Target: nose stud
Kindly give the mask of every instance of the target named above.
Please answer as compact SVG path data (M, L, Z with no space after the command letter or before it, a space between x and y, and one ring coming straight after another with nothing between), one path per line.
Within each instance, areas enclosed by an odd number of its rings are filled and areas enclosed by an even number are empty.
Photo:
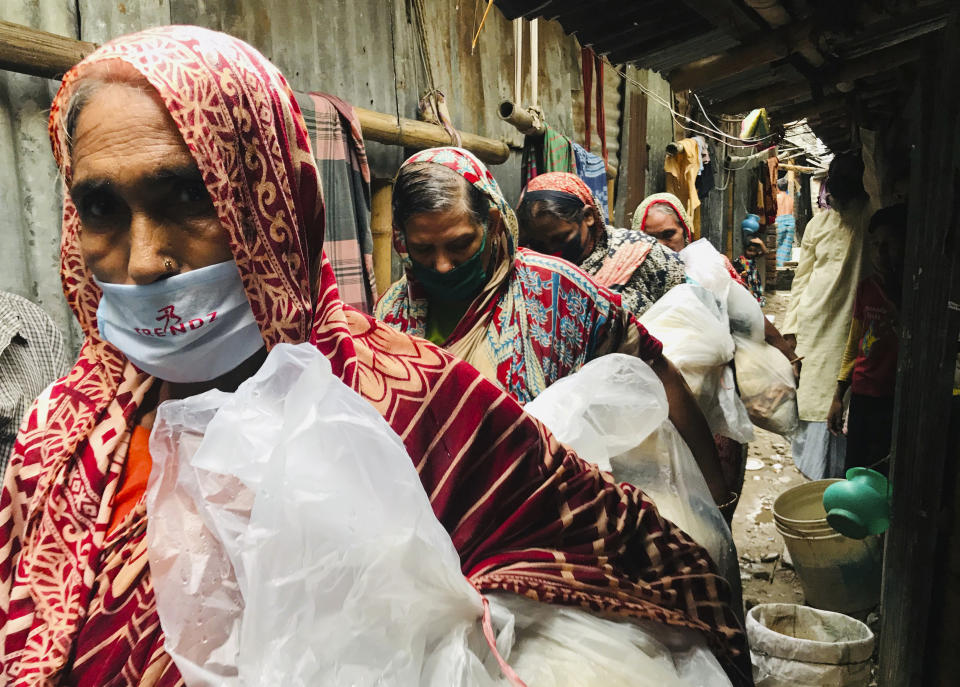
M172 261L168 258L164 260L164 266L167 271L168 271L172 270L173 266L173 265Z

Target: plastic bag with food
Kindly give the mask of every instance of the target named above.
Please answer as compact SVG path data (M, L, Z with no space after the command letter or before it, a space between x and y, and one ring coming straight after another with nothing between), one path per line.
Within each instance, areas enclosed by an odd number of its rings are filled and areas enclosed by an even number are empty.
M735 360L736 374L741 398L753 423L760 428L788 437L795 433L799 426L796 383L791 364L781 351L764 342L758 342L735 336L736 347Z

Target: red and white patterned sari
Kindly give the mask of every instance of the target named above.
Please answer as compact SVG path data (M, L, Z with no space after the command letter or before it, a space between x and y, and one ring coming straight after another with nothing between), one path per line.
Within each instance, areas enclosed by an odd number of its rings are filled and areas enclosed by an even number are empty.
M436 512L460 554L464 574L480 590L509 590L547 602L569 604L701 630L738 685L751 682L744 635L727 603L728 591L703 550L661 516L640 491L619 485L562 447L506 394L437 347L402 334L340 303L332 269L322 253L324 211L320 180L296 101L281 74L249 45L228 36L192 27L167 27L123 37L102 47L66 75L51 110L50 131L54 151L68 185L71 175L64 133L64 110L77 80L92 65L114 58L132 65L159 93L195 159L224 226L266 344L311 341L330 359L335 373L376 408L404 440ZM143 501L108 535L112 505L137 409L153 381L99 337L95 318L100 295L78 249L78 216L67 191L64 202L62 272L65 293L87 337L71 373L54 385L48 404L33 409L19 435L0 499L0 679L6 685L179 685L183 680L164 648L145 550L146 515Z

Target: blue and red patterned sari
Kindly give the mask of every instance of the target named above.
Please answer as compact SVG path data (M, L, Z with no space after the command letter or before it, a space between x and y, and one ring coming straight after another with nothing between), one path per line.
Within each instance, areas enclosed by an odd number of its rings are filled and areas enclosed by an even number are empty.
M649 362L659 357L662 347L631 314L622 308L619 295L594 283L586 272L567 262L517 247L517 220L489 171L468 151L452 148L436 148L413 155L405 164L432 162L454 170L483 192L500 213L507 239L498 243L496 270L442 346L470 364L525 404L555 381L574 372L594 358L614 351L635 355ZM429 305L424 291L408 271L405 277L392 286L377 305L376 316L401 331L424 337ZM395 230L395 246L403 258L408 260L402 233Z

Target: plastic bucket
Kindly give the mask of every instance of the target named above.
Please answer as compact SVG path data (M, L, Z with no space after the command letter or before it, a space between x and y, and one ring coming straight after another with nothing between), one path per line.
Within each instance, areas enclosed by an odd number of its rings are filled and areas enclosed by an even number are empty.
M829 685L837 687L867 687L871 670L870 659L874 646L874 635L864 623L841 614L792 604L762 604L752 608L747 615L746 627L750 646L754 680L757 687L793 687L797 685Z
M774 501L773 508L774 519L778 522L801 531L810 528L816 529L823 525L827 525L826 512L823 506L823 495L827 487L834 483L842 481L838 479L829 479L809 482L790 489L784 492Z
M774 502L775 525L785 542L805 595L806 603L817 608L844 613L858 613L870 610L879 603L882 568L882 556L879 538L852 539L835 532L828 524L822 502L823 491L836 480L821 480L796 487L780 495Z

